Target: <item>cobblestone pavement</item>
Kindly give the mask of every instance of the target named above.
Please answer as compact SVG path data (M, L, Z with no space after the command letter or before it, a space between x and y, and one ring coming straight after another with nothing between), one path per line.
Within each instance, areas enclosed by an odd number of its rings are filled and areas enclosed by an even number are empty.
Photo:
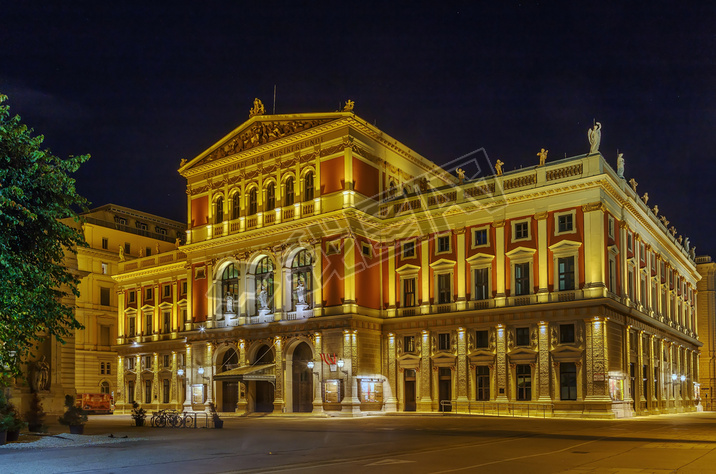
M131 473L301 472L442 473L464 472L525 473L586 473L657 472L716 473L716 412L656 416L623 420L583 420L506 418L448 415L398 415L343 418L283 415L225 418L224 430L133 427L128 415L92 416L83 435L69 435L66 428L52 423L49 432L60 436L33 437L23 434L20 442L0 447L0 473Z

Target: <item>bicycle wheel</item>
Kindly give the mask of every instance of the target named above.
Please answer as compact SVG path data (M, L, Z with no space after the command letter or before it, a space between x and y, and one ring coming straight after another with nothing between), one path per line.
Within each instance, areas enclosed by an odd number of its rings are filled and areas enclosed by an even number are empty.
M174 413L168 416L168 424L173 428L180 427L181 423L181 420L178 414Z
M162 428L166 426L167 420L167 419L166 415L162 414L161 416L157 417L156 423L156 427Z
M189 414L186 414L184 418L184 421L183 426L187 428L193 428L194 426L194 421L195 421L193 416Z

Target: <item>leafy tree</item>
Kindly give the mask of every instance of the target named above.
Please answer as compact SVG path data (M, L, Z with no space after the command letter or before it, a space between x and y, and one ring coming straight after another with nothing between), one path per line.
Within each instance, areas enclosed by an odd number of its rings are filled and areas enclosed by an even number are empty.
M87 201L76 193L75 180L70 177L90 155L74 156L64 159L54 156L49 149L41 149L44 136L33 136L34 131L22 123L19 116L10 117L9 107L3 104L8 97L0 94L0 373L13 376L21 376L20 361L25 359L43 338L53 336L62 341L81 326L74 316L74 308L61 301L65 297L78 294L79 279L63 265L65 251L75 252L76 246L86 246L80 226L72 227L59 220L69 218L79 221L78 211L86 209Z

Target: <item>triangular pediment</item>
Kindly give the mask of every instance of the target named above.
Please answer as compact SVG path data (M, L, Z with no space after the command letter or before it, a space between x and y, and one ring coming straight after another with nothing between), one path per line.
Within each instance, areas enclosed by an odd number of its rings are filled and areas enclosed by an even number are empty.
M180 174L193 168L228 157L273 144L283 141L287 145L291 142L290 138L317 127L341 118L353 116L353 113L343 112L326 113L289 114L281 115L254 115L231 132L195 158L189 161L182 160L179 170Z
M401 274L408 274L417 273L420 269L421 267L415 265L409 264L404 264L404 265L396 269L396 273Z

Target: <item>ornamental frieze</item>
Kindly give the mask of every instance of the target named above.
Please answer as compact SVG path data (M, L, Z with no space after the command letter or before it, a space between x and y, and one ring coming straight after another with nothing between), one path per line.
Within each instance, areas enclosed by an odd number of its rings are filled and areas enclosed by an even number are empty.
M333 120L334 119L315 119L317 120L291 121L279 121L257 122L241 133L231 138L205 157L198 165L202 165L264 144L270 143L278 139L301 132ZM286 152L293 151L291 147L287 147Z

